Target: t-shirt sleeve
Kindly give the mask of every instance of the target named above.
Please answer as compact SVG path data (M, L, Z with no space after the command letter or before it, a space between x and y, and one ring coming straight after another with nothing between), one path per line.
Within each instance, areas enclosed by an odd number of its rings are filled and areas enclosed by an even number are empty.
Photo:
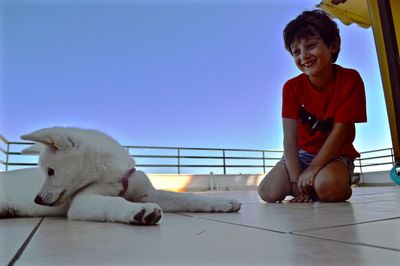
M284 84L282 95L282 118L287 118L298 119L299 115L299 109L298 98L296 94L296 87L292 84L294 83L289 81Z
M367 121L366 108L366 102L364 85L362 80L360 76L356 71L343 84L342 92L343 92L339 106L334 119L334 123L348 123L365 122Z

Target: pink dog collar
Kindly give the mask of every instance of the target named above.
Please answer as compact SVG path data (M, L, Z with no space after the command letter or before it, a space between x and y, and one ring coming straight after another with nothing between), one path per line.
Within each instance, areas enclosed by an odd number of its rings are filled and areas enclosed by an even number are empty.
M120 197L122 197L124 195L128 188L128 180L131 175L135 173L136 169L137 168L133 167L127 171L124 175L121 180L122 186L123 188L118 195Z

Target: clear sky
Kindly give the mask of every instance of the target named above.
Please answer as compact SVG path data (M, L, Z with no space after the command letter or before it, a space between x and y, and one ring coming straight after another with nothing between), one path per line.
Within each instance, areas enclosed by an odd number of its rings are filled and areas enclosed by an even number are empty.
M289 53L283 48L282 31L287 22L303 11L313 9L320 0L211 0L107 1L81 0L67 1L1 0L0 43L1 69L0 133L10 140L19 140L19 136L39 128L53 126L73 126L98 129L111 135L123 144L157 146L207 147L269 149L282 149L281 104L281 90L284 82L299 73ZM367 97L368 123L357 125L357 138L355 144L359 151L392 147L377 58L371 29L363 29L356 25L346 26L337 21L341 30L342 46L337 64L357 69L364 79Z

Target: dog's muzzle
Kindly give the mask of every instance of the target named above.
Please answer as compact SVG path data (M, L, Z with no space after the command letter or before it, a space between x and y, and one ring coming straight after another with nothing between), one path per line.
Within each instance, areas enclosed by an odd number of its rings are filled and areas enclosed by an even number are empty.
M44 198L40 195L39 194L35 197L34 202L39 205L50 206L55 206L60 204L61 203L61 199L65 192L65 190L61 193L60 193L56 200L53 200L53 194L51 193L47 193L44 197Z

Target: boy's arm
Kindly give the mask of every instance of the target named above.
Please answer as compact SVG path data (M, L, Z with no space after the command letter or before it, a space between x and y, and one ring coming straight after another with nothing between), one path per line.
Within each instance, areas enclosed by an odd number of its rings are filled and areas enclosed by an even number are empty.
M289 175L290 182L298 182L298 179L301 172L300 164L298 159L297 144L297 120L287 118L283 118L284 148L284 152L285 164L288 171Z
M323 145L318 153L312 161L308 167L302 174L299 181L299 188L303 188L307 186L307 185L312 186L316 175L322 168L334 158L343 142L346 135L352 124L346 123L335 123L333 128L327 139Z

